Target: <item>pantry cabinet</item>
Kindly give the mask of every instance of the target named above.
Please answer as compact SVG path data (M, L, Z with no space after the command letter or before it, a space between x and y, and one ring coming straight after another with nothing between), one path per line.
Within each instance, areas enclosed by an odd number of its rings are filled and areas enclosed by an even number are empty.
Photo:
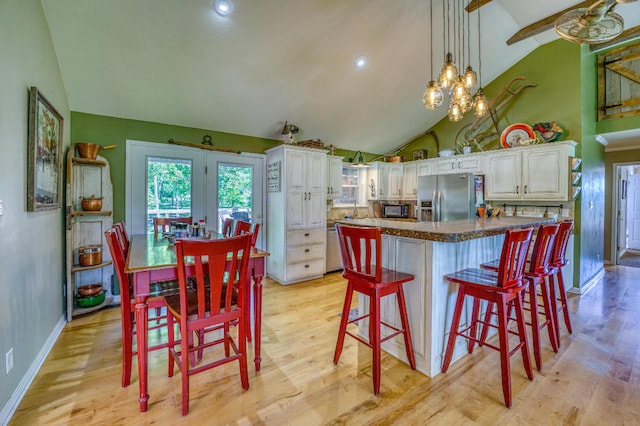
M74 317L94 311L113 303L113 268L109 249L105 239L104 232L112 227L113 195L109 164L101 155L94 159L81 158L75 156L75 147L70 147L67 157L67 173L65 211L66 217L66 298L67 320L71 321ZM92 284L102 284L102 291L96 295L89 298L80 296L78 292L78 287ZM82 210L82 198L101 198L101 206L100 210Z
M267 199L267 250L271 253L267 260L267 275L282 284L289 284L322 276L325 268L327 173L328 162L326 152L322 150L288 145L281 145L267 151L268 186Z
M511 148L497 153L492 153L487 158L487 168L485 181L486 189L485 199L490 200L537 200L544 201L551 200L566 201L571 199L569 192L569 158L575 156L576 143L572 141L566 141L526 147Z

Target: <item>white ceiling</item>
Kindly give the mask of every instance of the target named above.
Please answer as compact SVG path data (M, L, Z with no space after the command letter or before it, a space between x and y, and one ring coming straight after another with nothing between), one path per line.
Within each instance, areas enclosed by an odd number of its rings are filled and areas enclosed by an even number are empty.
M233 15L223 18L214 13L211 0L41 0L50 29L72 111L156 122L278 139L285 120L301 128L296 140L317 139L340 148L385 153L436 124L446 113L446 106L434 111L424 111L420 98L430 77L429 0L234 0ZM535 8L530 0L494 0L481 8L482 76L485 85L538 46L558 38L552 30L508 47L505 41L524 26L576 4L579 0L535 0ZM434 0L434 74L438 74L443 58L442 0ZM620 5L615 10L625 18L625 28L640 24L639 3ZM357 70L352 63L358 55L368 56L368 67ZM472 31L472 65L477 69L477 33ZM477 29L477 13L472 13L471 26ZM463 4L463 0L451 0L451 4Z

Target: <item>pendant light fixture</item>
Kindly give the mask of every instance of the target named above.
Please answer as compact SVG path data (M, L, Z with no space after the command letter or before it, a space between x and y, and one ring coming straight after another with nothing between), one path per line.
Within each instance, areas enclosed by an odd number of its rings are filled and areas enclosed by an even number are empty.
M478 55L479 65L478 69L479 81L479 87L476 93L473 98L473 107L474 115L480 117L486 115L488 111L489 107L487 99L484 94L482 86L482 76L481 53L481 43L480 8L480 4L479 0L476 0L478 13Z
M467 51L468 55L467 60L469 61L469 65L466 68L464 75L464 84L467 89L471 89L477 82L477 74L473 69L471 65L471 41L470 37L471 29L470 17L467 13Z
M450 43L451 39L450 34L450 21L449 17L450 7L450 1L446 0L447 5L446 27L445 25L446 31L443 31L443 40L446 40L447 52L445 56L445 60L439 78L440 88L449 88L453 84L459 73L450 50ZM443 7L443 23L445 22L444 15L444 4Z
M429 8L430 14L430 42L431 46L430 55L431 79L423 95L422 100L425 109L432 110L441 106L444 99L444 94L442 90L433 78L433 27L432 4L433 0L430 0Z

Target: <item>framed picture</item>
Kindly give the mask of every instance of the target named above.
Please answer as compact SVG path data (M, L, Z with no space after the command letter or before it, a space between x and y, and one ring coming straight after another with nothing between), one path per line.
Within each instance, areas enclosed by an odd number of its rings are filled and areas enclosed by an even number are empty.
M61 207L61 182L63 131L63 118L36 87L31 87L29 95L28 144L27 211L34 211L54 209Z

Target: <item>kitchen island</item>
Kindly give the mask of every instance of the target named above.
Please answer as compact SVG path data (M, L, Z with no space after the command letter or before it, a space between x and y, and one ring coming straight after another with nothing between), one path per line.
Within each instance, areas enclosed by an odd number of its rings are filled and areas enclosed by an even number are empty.
M382 227L383 233L383 263L385 267L414 275L415 279L404 285L417 369L431 378L440 372L458 287L443 279L444 275L469 267L477 267L482 263L499 258L505 233L509 229L516 228L537 227L543 223L554 223L554 219L514 217L492 218L461 220L445 222L412 222L383 219L344 219L337 222L350 225ZM397 327L400 322L395 295L382 299L382 320ZM383 350L406 363L406 353L402 336L398 336L383 343ZM457 339L453 362L467 354L465 339ZM471 315L471 307L469 302L461 319L460 328L466 327ZM358 305L361 314L368 313L368 298L360 295ZM359 326L359 334L365 338L368 334L368 320L363 320ZM572 282L572 265L563 270L566 284ZM572 239L566 255L572 259ZM381 332L383 339L390 333L383 326Z

